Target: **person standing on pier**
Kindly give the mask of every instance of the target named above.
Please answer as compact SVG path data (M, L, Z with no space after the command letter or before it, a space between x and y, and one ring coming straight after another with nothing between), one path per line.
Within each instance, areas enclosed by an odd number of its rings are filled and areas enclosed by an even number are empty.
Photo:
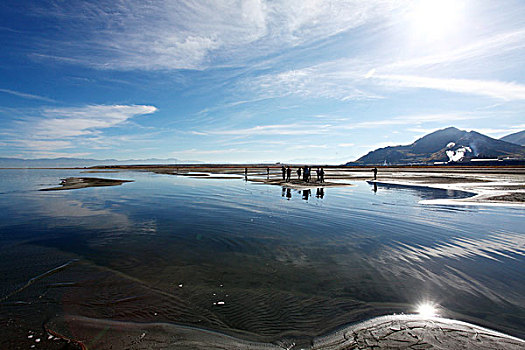
M323 183L324 183L324 177L325 173L323 168L321 167L319 171L320 178L320 182Z
M301 170L300 166L297 170L298 180L302 179L301 178Z
M285 180L286 173L286 169L284 165L281 167L282 175L282 179Z
M374 175L374 180L377 180L377 174L378 170L377 167L374 167L372 171L373 171Z
M286 172L286 182L289 182L291 177L291 168L292 167L288 166Z

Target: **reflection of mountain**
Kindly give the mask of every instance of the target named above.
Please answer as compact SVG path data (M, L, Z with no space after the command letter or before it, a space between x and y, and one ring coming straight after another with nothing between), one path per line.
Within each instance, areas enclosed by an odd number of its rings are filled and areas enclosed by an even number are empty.
M511 143L516 144L523 146L525 146L525 130L518 132L504 136L505 137L500 138L500 140Z
M468 161L472 159L500 158L512 158L525 159L525 147L492 138L474 131L467 132L453 127L450 127L445 129L439 130L425 136L408 145L395 146L382 148L373 151L353 162L347 163L347 165L398 164L432 164L436 162L451 162Z

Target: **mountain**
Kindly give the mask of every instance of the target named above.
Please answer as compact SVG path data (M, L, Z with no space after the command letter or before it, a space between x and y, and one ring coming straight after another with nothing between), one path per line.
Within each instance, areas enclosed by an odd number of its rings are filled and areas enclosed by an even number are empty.
M500 138L500 140L523 146L525 146L525 130L518 132L504 136L505 137Z
M175 164L200 163L196 161L183 161L176 159L145 159L137 160L133 159L129 160L121 160L109 159L101 160L93 159L71 158L38 159L4 158L0 158L0 168L37 168L41 167L46 168L57 168L80 167L86 167L100 165L128 165L151 164Z
M408 145L394 146L382 148L373 151L353 162L346 163L349 165L380 165L387 164L392 165L415 164L431 164L445 162L464 162L473 159L516 158L521 159L525 159L525 147L489 137L474 131L467 132L453 127L449 127L429 134Z

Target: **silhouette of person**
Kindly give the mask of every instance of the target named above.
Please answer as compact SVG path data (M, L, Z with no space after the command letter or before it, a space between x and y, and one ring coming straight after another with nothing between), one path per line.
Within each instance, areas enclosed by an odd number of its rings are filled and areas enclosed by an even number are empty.
M300 166L297 170L298 180L302 179L301 178L301 170Z
M324 183L324 177L325 173L323 168L321 167L319 171L320 177L320 182L323 183Z
M320 173L320 168L317 168L316 172L317 178L317 182L320 182L320 176L321 178Z
M286 191L286 197L288 200L291 199L292 195L291 193L291 189L289 187Z
M310 182L311 181L312 173L312 167L309 167L308 170L308 180L306 181Z
M305 165L303 169L303 181L306 182L308 177L308 167Z
M376 193L378 189L377 183L375 181L373 184L373 192Z
M248 169L246 168L245 167L244 174L245 172L245 177L247 177L248 173Z
M284 164L281 168L282 174L282 179L285 180L286 172L286 167L285 169Z
M267 170L267 178L269 178L270 173L270 169L268 166L266 170Z
M291 177L291 170L290 166L288 166L286 172L286 181L289 182Z
M373 171L374 175L374 180L378 179L377 178L377 174L378 170L375 166L372 171Z

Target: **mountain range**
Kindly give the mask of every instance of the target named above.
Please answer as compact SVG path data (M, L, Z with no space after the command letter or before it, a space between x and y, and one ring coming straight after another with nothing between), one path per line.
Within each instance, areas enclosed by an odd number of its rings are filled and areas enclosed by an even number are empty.
M196 161L183 161L174 158L168 159L158 159L154 158L150 159L144 159L136 160L138 159L124 160L109 159L101 160L93 159L71 158L38 159L37 159L4 158L0 158L0 168L58 168L81 167L87 167L99 165L131 165L154 164L190 164L200 163Z
M409 145L391 146L377 149L352 162L347 163L347 165L400 165L419 164L462 163L484 159L516 159L525 160L525 147L519 144L508 142L509 136L512 140L520 138L512 135L520 134L524 136L522 132L506 136L507 140L495 139L477 132L460 130L454 127L450 127L430 133Z
M525 146L525 130L522 131L507 135L499 139L501 140L512 143L517 144L523 146Z

